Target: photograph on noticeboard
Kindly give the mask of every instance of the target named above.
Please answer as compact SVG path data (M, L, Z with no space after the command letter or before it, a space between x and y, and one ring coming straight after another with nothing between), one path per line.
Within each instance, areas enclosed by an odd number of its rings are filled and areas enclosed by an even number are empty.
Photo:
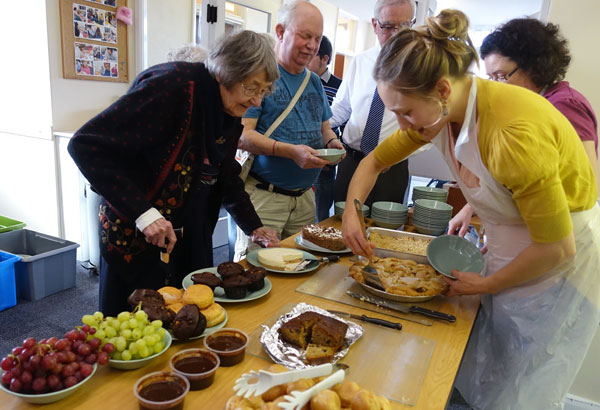
M107 6L116 7L116 0L85 0L92 3L96 3L105 5Z
M117 44L117 26L116 13L114 12L74 3L73 6L73 18L74 36L77 38L112 43Z
M119 73L118 68L118 50L114 47L95 45L84 43L75 42L75 71L77 75L85 76L108 77L117 78Z

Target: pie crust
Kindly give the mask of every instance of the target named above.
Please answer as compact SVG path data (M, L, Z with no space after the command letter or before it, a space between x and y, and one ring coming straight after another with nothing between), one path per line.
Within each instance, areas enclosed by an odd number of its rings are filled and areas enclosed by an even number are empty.
M440 274L437 273L431 266L418 263L412 260L402 259L391 257L382 258L374 257L373 260L379 276L387 293L409 296L429 296L442 294L447 291L447 285ZM363 267L367 265L367 261L357 261L350 268L350 276L357 281L361 283L365 283L362 273Z

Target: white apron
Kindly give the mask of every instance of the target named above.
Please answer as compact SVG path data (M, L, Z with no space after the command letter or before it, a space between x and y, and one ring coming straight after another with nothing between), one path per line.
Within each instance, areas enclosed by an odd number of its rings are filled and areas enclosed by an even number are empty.
M456 386L473 409L517 409L536 410L562 409L564 399L578 371L597 328L600 317L600 208L596 205L590 210L571 214L577 250L576 256L535 280L493 295L482 295L480 308L456 381ZM532 242L529 234L509 191L492 177L482 162L478 145L476 115L476 83L474 80L464 122L455 146L455 158L479 178L479 186L469 188L461 178L452 158L448 131L444 130L432 141L442 152L465 197L485 226L488 248L484 277L494 273L509 263Z

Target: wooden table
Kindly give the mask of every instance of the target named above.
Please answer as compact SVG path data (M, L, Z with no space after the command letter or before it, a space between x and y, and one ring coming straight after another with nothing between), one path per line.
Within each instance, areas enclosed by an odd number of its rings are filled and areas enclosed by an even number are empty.
M416 405L408 406L392 402L392 409L444 409L446 405L469 337L479 304L479 297L459 297L443 298L439 310L456 316L456 323L450 324L434 321L433 326L425 326L408 321L399 320L403 325L403 331L435 340L436 344ZM94 376L72 395L60 401L44 406L46 410L82 409L91 410L136 409L138 405L133 393L133 386L138 379L147 373L169 369L169 359L176 352L183 349L202 346L202 339L184 343L174 343L167 352L152 361L148 366L132 371L121 371L105 366L100 367ZM391 319L387 316L294 291L297 287L309 278L311 274L297 275L268 275L274 286L268 295L250 302L223 304L229 315L227 326L241 329L250 334L266 320L275 314L284 304L305 302L326 309L335 309L355 313L366 313L371 316ZM244 361L236 366L218 369L214 384L205 390L189 392L185 400L185 409L223 409L227 400L233 393L234 381L244 372L268 367L270 362L247 354ZM0 407L8 409L40 409L36 406L0 391ZM296 247L292 236L281 243L284 247ZM340 221L334 217L323 223L339 227ZM350 264L346 255L339 263Z

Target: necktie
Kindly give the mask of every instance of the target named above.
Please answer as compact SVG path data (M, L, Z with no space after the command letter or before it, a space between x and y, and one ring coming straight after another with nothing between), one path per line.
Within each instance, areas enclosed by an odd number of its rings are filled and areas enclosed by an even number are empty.
M379 138L385 107L383 102L380 97L376 87L373 97L360 145L361 151L366 155L368 154L377 146Z

